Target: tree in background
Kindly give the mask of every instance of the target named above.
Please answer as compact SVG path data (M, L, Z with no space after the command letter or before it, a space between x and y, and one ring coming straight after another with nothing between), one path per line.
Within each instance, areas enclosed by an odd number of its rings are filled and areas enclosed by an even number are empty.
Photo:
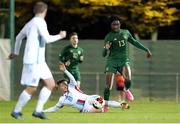
M9 3L5 0L1 0L0 3L0 38L8 38L9 36L8 29L9 31L8 27L9 29L8 25L9 27L8 23L9 19Z
M81 30L86 27L91 27L92 24L98 22L99 19L106 20L113 14L119 15L120 19L129 27L133 28L133 32L141 37L148 36L152 35L152 40L157 40L157 31L159 27L173 25L173 23L180 19L180 10L175 6L180 4L180 0L123 0L43 0L49 4L49 10L53 12L60 13L64 17L59 17L61 22L58 23L61 25L65 25L69 26L73 29L74 27L71 25L75 25ZM17 25L21 25L28 19L32 16L32 12L27 8L31 8L35 0L16 0L16 13Z
M180 19L179 16L179 11L176 7L175 5L180 2L179 0L147 0L149 1L141 0L128 0L130 1L124 0L80 0L80 6L74 6L71 8L64 8L63 10L66 12L73 14L78 14L82 16L83 18L87 18L91 17L91 18L100 16L104 16L108 17L109 16L113 13L114 14L119 15L122 21L126 22L126 24L132 27L136 33L143 35L151 34L152 38L152 40L157 40L157 31L159 27L163 26L167 26L171 25L176 21Z

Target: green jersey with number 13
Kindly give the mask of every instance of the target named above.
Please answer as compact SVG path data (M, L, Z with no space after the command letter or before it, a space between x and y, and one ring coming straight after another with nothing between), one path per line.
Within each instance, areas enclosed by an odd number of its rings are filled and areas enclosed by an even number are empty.
M133 38L129 31L124 29L119 29L121 30L114 32L116 31L112 31L107 34L105 38L105 44L109 43L110 45L111 43L111 46L109 50L110 51L107 59L110 60L114 60L127 61L129 60L128 55L128 46L127 42L131 43L132 44L138 48L139 48L147 52L148 50L147 48L143 46L140 42Z

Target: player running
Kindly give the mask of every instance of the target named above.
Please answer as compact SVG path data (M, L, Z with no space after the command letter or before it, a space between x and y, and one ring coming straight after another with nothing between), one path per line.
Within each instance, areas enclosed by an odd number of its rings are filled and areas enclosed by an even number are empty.
M23 63L23 67L21 79L21 85L27 86L25 88L20 95L16 105L11 114L12 118L19 119L23 117L22 110L23 108L28 102L37 89L39 82L40 79L42 79L44 85L40 92L36 108L34 112L33 111L32 116L42 119L47 119L46 115L42 112L44 104L46 103L48 99L51 94L51 92L55 86L55 82L51 72L45 60L45 52L46 44L49 43L57 41L66 37L66 31L60 31L59 34L55 35L50 35L47 28L47 25L44 19L46 15L48 7L46 3L42 2L36 2L36 3L33 10L35 15L22 29L16 38L14 53L9 54L9 59L13 59L17 57L19 54L21 44L24 40L22 39L26 39L26 43L24 52Z
M79 41L78 38L78 34L76 32L72 32L70 35L70 42L71 44L64 47L64 48L59 55L59 61L64 63L67 69L74 77L78 84L79 89L80 87L80 82L81 78L80 74L79 63L82 63L84 59L83 53L83 49L82 48L78 46ZM66 79L66 76L65 77Z
M105 69L106 77L106 87L104 90L104 99L109 101L110 91L112 88L114 78L114 74L115 74L118 72L124 76L125 80L125 86L124 91L126 95L126 97L131 101L135 99L129 89L131 85L131 71L129 63L128 48L128 42L140 49L141 49L146 52L147 52L147 58L150 58L152 55L149 49L143 46L140 42L133 38L129 31L124 29L120 29L121 24L120 23L120 19L117 17L119 16L112 16L110 19L111 25L111 29L112 31L107 34L105 38L105 40L103 52L103 57L109 56L107 58Z
M63 94L64 95L60 97L58 102L56 105L45 110L43 111L46 112L54 112L60 108L61 108L64 106L71 106L76 108L81 112L104 112L103 107L104 109L104 105L111 107L117 108L128 109L129 107L129 105L127 103L123 102L120 103L115 101L108 101L104 100L101 96L97 95L88 95L83 93L77 86L77 81L75 81L75 79L72 75L66 68L64 64L60 64L59 67L59 69L65 73L68 77L70 82L69 85L66 80L62 80L57 82L58 87Z

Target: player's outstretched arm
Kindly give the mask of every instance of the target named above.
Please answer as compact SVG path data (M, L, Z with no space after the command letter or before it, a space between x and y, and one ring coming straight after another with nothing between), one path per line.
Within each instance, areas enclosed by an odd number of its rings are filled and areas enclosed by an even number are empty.
M79 62L82 63L84 60L84 56L82 54L79 58Z
M110 50L111 44L112 43L107 42L109 43L106 43L104 47L102 56L105 57L107 56L108 52L109 48Z
M59 66L60 71L65 72L66 68L64 64L62 63L60 63Z
M67 75L70 81L70 84L76 85L77 87L77 83L75 79L72 74L68 71L63 63L62 63L60 64L59 65L59 69Z
M152 56L152 54L149 49L147 52L147 58L151 58Z
M49 43L57 41L66 37L66 31L61 31L56 35L50 35L48 29L47 30L47 25L45 21L40 21L42 22L39 22L37 26L38 26L38 30L42 39L47 43Z
M107 55L108 50L104 48L102 54L103 57L106 57Z
M65 98L64 96L61 96L59 99L58 103L54 106L47 109L43 110L43 112L54 112L58 110L58 109L63 107L64 103L63 105L63 102Z
M59 34L61 38L65 38L66 36L66 31L60 31Z
M147 52L147 58L150 58L152 54L151 53L149 49L147 48L137 40L133 38L133 37L127 29L127 33L129 34L128 41L129 42L136 47L143 50Z
M25 33L23 32L25 32L25 28L24 27L16 37L15 47L14 48L14 52L9 55L8 58L8 59L12 59L16 58L19 54L22 42L25 37Z
M13 53L11 53L8 57L8 59L13 59L17 57L19 55L17 55Z

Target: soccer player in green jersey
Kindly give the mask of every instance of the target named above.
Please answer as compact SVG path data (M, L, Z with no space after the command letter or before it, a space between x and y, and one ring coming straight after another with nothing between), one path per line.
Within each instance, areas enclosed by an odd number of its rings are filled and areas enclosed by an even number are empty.
M123 89L128 100L134 100L134 98L129 89L131 85L131 71L129 63L128 48L128 43L130 43L136 47L143 50L143 51L147 52L147 58L150 58L152 55L149 49L143 46L140 42L133 38L129 31L124 29L122 29L120 28L121 24L120 23L120 19L117 17L119 16L113 16L110 18L111 26L111 31L106 35L105 40L103 52L103 57L106 57L107 55L106 67L105 65L106 81L106 87L104 90L104 99L109 101L110 91L112 88L114 77L114 75L118 72L122 74L124 76L125 80L125 88Z
M80 74L79 63L82 63L84 59L83 53L83 49L80 47L78 45L79 40L78 39L78 34L75 32L74 32L70 34L70 45L65 46L64 48L59 55L59 59L60 63L64 63L67 69L74 77L78 84L79 89L80 87L80 82L81 78Z

